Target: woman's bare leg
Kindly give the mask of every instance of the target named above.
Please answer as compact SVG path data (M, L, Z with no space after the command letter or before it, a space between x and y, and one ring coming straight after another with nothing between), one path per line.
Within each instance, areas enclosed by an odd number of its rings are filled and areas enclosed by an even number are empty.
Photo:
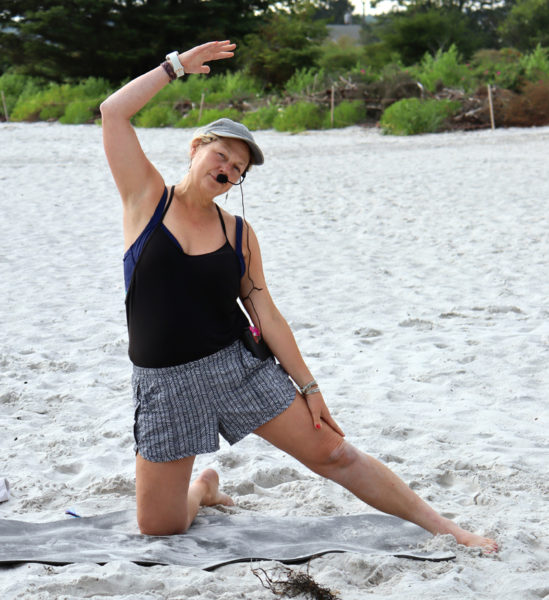
M424 501L387 467L377 460L359 451L346 441L325 423L319 431L312 427L310 414L305 401L299 394L296 398L289 408L276 418L259 428L255 433L294 457L317 473L342 485L362 500L377 509L417 524L434 534L452 534L458 542L467 546L479 546L490 552L497 551L497 544L493 540L467 532L448 519L441 516Z
M142 533L150 535L171 535L185 532L193 521L201 505L232 505L233 503L229 496L220 492L218 474L212 469L205 469L191 485L190 480L195 457L190 457L163 463L148 462L137 453L136 458L136 492L138 525Z

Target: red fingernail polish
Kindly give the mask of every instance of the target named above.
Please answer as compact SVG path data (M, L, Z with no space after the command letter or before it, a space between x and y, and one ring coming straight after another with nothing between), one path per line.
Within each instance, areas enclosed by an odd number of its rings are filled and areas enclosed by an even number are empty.
M318 423L316 426L317 429L320 429L321 427L320 423L319 425Z

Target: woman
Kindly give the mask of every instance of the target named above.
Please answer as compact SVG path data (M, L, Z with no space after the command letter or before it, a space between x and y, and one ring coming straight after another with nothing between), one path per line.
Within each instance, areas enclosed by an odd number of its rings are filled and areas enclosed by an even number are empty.
M172 53L163 64L124 86L101 105L106 155L123 202L127 307L135 407L137 523L144 534L164 535L186 532L201 505L231 505L233 500L219 491L218 473L208 468L191 485L190 481L195 455L217 450L219 431L232 444L252 431L289 454L320 475L332 479L375 508L413 522L435 534L451 534L466 546L480 546L489 552L497 550L495 541L467 532L434 511L384 465L354 448L331 416L318 387L301 356L290 329L270 297L263 272L258 242L252 227L217 207L213 199L241 181L252 164L261 165L264 157L247 128L226 118L209 125L191 141L191 167L183 179L168 191L162 177L144 154L129 120L157 93L178 75L210 72L206 62L232 57L235 45L227 41L206 43L181 54ZM236 303L238 296L275 358L256 357L257 339L242 341L248 321Z

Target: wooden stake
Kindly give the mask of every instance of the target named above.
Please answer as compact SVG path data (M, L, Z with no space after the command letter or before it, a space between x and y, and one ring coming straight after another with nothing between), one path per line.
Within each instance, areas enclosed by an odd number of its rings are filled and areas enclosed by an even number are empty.
M5 96L3 90L0 90L0 93L2 98L3 108L5 116L6 122L9 122L9 117L6 103Z
M493 105L491 86L490 84L487 85L488 93L489 109L490 113L491 129L494 130L495 128L494 112Z
M205 92L203 91L201 95L201 98L199 110L199 114L198 121L200 122L202 115L205 97Z
M333 129L334 123L334 113L335 93L335 87L332 83L331 90L331 105L330 118L331 126Z

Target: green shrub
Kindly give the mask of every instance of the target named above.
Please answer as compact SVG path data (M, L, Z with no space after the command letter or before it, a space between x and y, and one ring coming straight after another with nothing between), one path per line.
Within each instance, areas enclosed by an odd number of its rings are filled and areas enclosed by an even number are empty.
M224 109L204 109L199 120L199 109L193 109L185 116L178 121L175 125L177 127L186 128L202 126L221 118L228 118L237 121L239 121L241 114L238 110L229 108Z
M307 102L300 102L288 106L276 116L273 122L273 127L278 131L289 131L295 133L310 129L321 129L323 121L323 112L317 105Z
M534 81L549 78L549 50L542 48L539 43L536 48L530 53L520 58L519 63L520 67L524 70L524 76L529 81Z
M346 76L354 82L357 83L365 83L367 84L377 80L379 78L379 74L369 65L362 61L357 63L347 72Z
M63 115L58 120L63 124L79 124L86 123L92 120L94 116L94 110L97 106L98 102L94 102L89 99L85 100L74 100L67 105Z
M44 104L39 95L36 95L25 98L21 96L17 101L10 115L10 119L14 121L31 121L38 120L41 112L44 108Z
M211 91L205 97L205 101L211 104L249 99L259 94L261 90L261 85L259 81L241 71L233 73L230 73L214 76L209 79Z
M44 85L43 81L37 78L30 77L14 73L6 72L0 76L0 88L4 93L7 109L10 116L19 98L31 96L37 94Z
M45 120L58 118L65 114L67 106L72 102L85 100L92 107L99 104L98 97L104 97L108 92L107 84L105 80L91 78L77 85L50 83L47 87L40 89L34 84L29 89L25 88L19 97L14 107L11 117L14 121L21 121L41 119ZM74 119L78 113L83 111L75 105L71 110Z
M250 131L269 129L273 128L273 123L279 111L279 106L268 106L262 107L255 111L246 113L242 118L242 122Z
M155 104L170 102L174 104L185 100L197 105L201 102L202 94L204 94L204 100L206 104L213 104L241 100L253 97L260 93L261 85L256 79L242 72L236 72L210 76L197 75L181 80L177 80L166 86L155 96L151 103Z
M477 85L493 84L499 87L516 91L521 87L523 79L523 71L520 62L522 56L520 52L511 48L506 48L499 50L482 50L478 51L473 55L470 67Z
M420 100L416 98L401 99L387 108L382 115L380 122L383 133L395 135L411 135L425 133L433 133L439 131L447 118L457 111L461 104L447 100Z
M38 115L38 119L43 121L58 120L65 112L66 108L66 104L48 104L40 110Z
M466 89L470 89L472 84L472 77L471 72L466 64L460 64L458 51L456 46L452 44L446 53L440 50L433 56L428 53L425 54L419 66L411 67L409 72L416 77L429 91L434 92L437 86L441 84L447 87L458 87Z
M323 69L309 68L297 69L284 86L286 93L298 95L304 93L314 93L319 87L323 85L325 77Z
M380 72L387 64L401 64L401 57L399 53L394 50L385 42L374 42L364 46L364 62L375 72Z
M354 42L343 37L337 42L332 42L326 43L321 46L321 54L317 61L318 65L326 72L332 74L337 74L346 72L352 69L356 64L364 61L364 51L362 46L355 45Z
M163 104L157 104L152 106L148 106L140 111L134 118L135 125L138 127L147 127L151 128L156 127L163 127L175 125L181 116L169 105Z
M185 100L196 103L200 102L201 94L207 86L207 78L203 75L193 75L184 79L178 79L167 85L153 98L152 103L174 103Z
M366 115L365 103L359 100L353 101L342 101L341 103L334 107L334 121L332 126L331 120L331 116L329 111L325 114L323 126L325 128L340 128L350 126L358 123L364 120Z
M101 101L110 95L113 91L108 81L102 78L89 77L76 86L75 95L75 99L80 98L101 98Z

